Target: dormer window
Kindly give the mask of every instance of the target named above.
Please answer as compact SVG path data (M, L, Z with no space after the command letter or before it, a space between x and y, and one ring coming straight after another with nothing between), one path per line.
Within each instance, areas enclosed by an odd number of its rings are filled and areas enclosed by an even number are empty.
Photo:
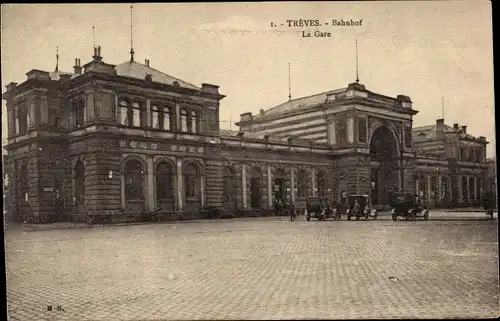
M147 75L146 73L145 80L148 81L152 81L152 75L148 73Z
M422 132L417 135L420 137L425 137L426 135L426 133Z

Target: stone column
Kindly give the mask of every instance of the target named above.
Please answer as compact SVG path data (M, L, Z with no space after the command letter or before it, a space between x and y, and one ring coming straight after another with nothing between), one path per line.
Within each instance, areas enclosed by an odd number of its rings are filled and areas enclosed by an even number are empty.
M470 191L469 178L470 180L469 176L466 176L467 190L466 201L469 202L470 202Z
M156 206L156 202L155 201L156 197L154 179L154 172L153 159L152 155L148 155L147 160L147 188L146 192L147 202L147 209L150 210L154 210Z
M430 206L431 200L431 175L429 174L425 175L427 176L427 206Z
M145 123L147 128L151 128L152 127L151 118L151 104L150 99L147 99L146 102L146 121Z
M439 172L438 175L438 182L437 199L439 204L441 205L442 201L442 186L441 188L442 180L442 176Z
M415 181L415 190L417 195L419 195L419 181L420 181L418 177L417 177Z
M200 199L201 207L203 208L205 205L205 177L204 173L203 173L200 178Z
M347 119L347 133L348 143L351 144L354 142L354 119L355 118L351 117Z
M477 201L478 197L477 184L477 177L475 176L473 177L474 187L474 201Z
M243 209L247 209L248 208L247 201L247 193L246 174L246 165L244 164L242 164L241 173L241 177L242 197L242 201Z
M176 103L175 114L175 124L177 131L179 131L180 132L182 128L181 122L180 111L180 104L178 103Z
M312 167L311 172L312 190L312 197L316 197L316 168L314 167Z
M295 202L295 174L295 170L292 164L290 167L290 171L291 179L290 177L291 183L291 201L294 202Z
M177 209L181 212L184 208L183 191L184 193L183 174L183 167L182 169L183 164L182 159L178 158L176 161L177 169Z
M272 176L271 165L268 164L267 167L267 179L268 191L267 189L268 195L268 204L269 208L272 208L273 206L273 193Z
M121 184L121 205L124 210L126 206L125 191L125 186L126 182L125 181L125 176L124 169L123 167L119 170L121 170L121 176L120 174ZM84 194L87 194L87 189L86 187L86 193ZM86 165L85 167L87 167ZM75 201L75 198L74 199Z

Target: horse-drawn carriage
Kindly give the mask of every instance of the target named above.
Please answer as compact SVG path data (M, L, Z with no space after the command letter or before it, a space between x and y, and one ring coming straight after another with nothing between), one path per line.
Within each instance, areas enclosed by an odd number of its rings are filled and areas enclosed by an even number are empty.
M417 196L409 193L403 193L395 193L391 202L391 210L392 218L395 222L398 216L402 217L406 220L416 220L416 218L422 218L425 220L429 220L429 210L421 206L420 202L418 201Z
M363 217L367 220L371 217L376 220L378 216L377 210L372 208L371 203L370 197L367 195L349 195L347 198L347 202L345 212L347 216L347 220L351 220L351 217L355 217L357 221L358 220Z
M326 220L333 217L333 220L340 220L340 213L335 206L332 205L328 199L319 197L311 198L306 199L306 207L304 213L308 222L311 218L315 218L319 220Z

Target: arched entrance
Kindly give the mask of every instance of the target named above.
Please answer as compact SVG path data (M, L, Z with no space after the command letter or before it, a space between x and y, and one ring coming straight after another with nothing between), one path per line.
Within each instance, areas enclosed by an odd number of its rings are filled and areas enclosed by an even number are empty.
M256 209L258 209L262 207L261 189L261 171L256 167L250 169L250 200L251 208Z
M286 172L282 169L277 169L275 174L274 185L274 190L276 199L281 198L279 199L285 200L286 195L285 180Z
M370 143L370 154L371 180L372 188L371 193L372 203L375 205L385 205L389 204L393 193L399 189L398 186L399 181L398 177L399 159L399 153L397 140L394 134L385 126L381 126L374 131Z

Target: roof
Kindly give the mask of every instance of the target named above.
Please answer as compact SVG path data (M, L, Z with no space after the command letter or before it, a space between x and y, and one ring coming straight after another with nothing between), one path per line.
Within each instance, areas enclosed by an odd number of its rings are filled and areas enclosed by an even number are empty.
M56 71L52 71L54 72L50 72L49 75L50 79L55 81L59 80L61 75L71 75L71 79L78 77L81 74L78 74L70 72Z
M344 92L343 91L347 90L345 88L341 89L333 90L313 95L299 98L290 100L275 107L271 108L264 112L264 116L280 114L291 110L295 110L301 108L305 108L320 104L325 102L328 94ZM256 115L257 117L261 115Z
M424 126L416 127L412 128L412 138L413 140L421 138L422 139L436 138L436 125L426 125L428 126ZM445 133L451 133L458 132L453 127L446 125L444 125L445 129ZM462 133L460 129L458 131L460 133L460 137L465 137L468 139L474 139L474 136L467 134Z
M159 71L146 65L133 61L128 61L115 66L116 71L119 76L134 78L138 79L145 80L146 75L149 74L152 76L152 81L169 85L173 85L176 80L180 86L186 88L196 90L200 90L200 88L194 85L169 75Z

